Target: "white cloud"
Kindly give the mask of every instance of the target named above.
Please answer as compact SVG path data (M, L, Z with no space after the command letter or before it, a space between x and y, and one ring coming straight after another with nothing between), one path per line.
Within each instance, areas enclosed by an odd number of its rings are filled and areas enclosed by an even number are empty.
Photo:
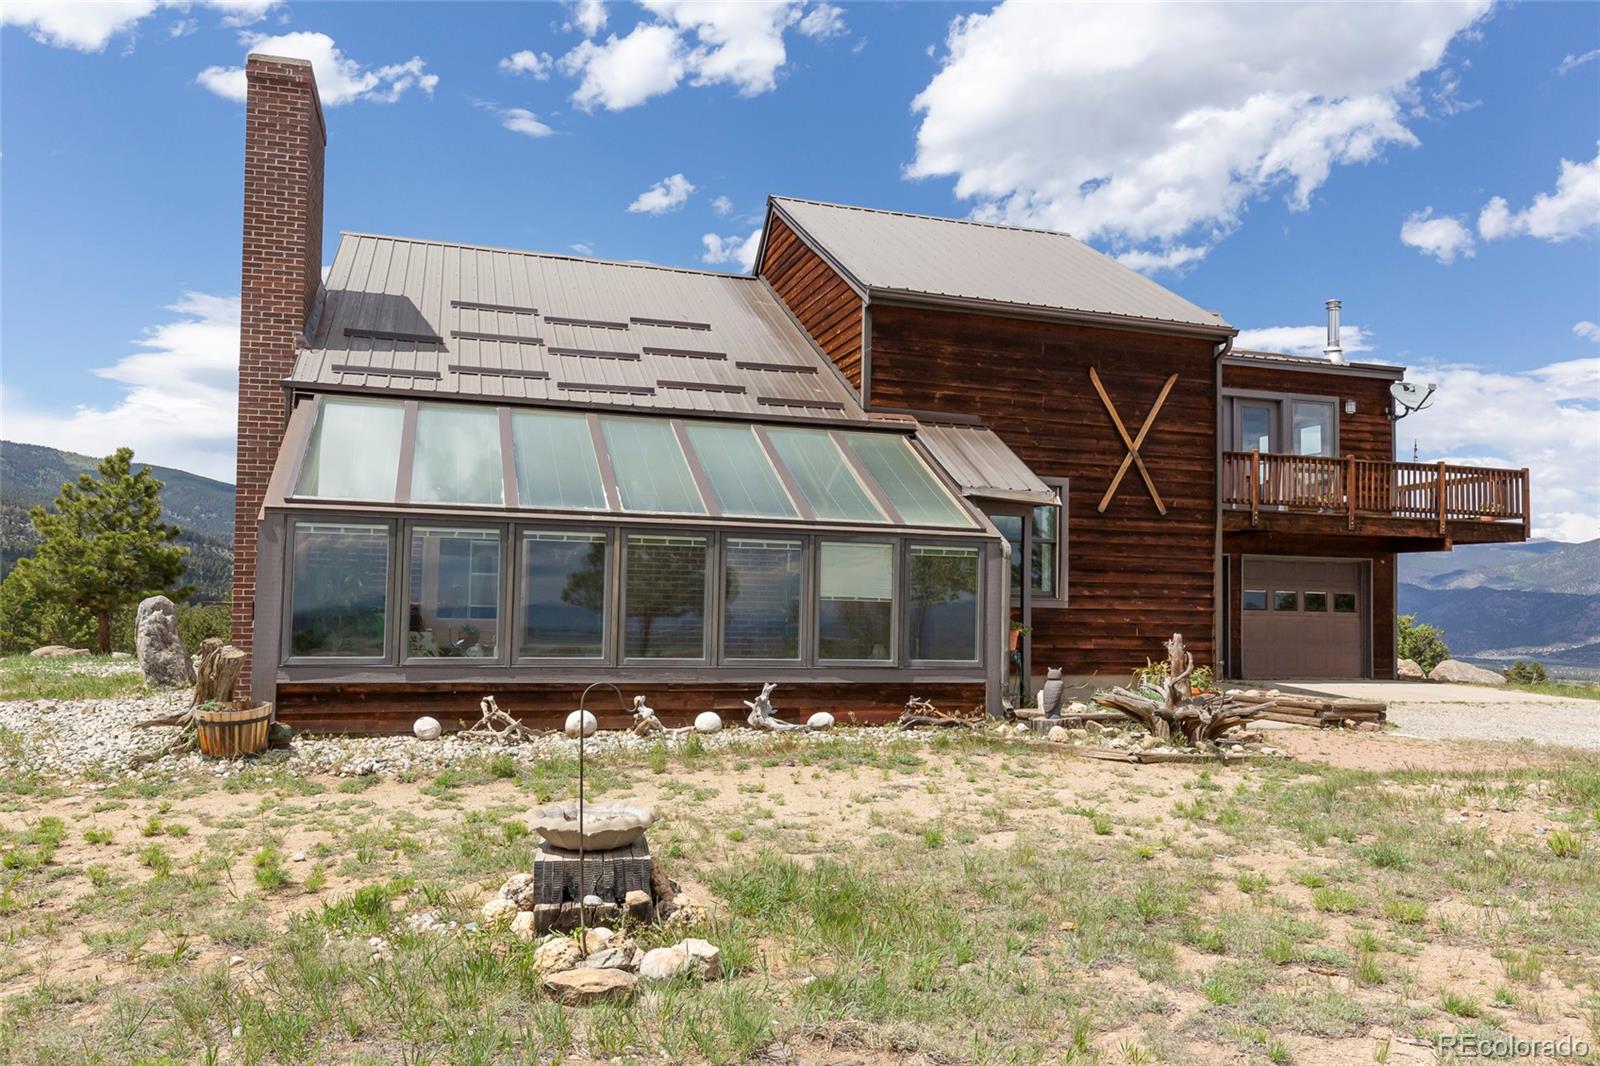
M124 394L108 407L81 405L64 414L25 406L24 399L9 389L4 395L6 437L99 457L125 445L133 448L139 461L176 467L224 480L233 481L239 325L239 297L189 292L168 309L178 316L151 328L136 344L141 350L93 373L124 387Z
M308 60L312 63L323 105L332 107L359 99L392 104L413 87L430 96L439 81L438 75L424 73L425 61L418 56L401 63L370 68L345 55L330 36L317 32L301 31L270 37L254 34L242 35L249 51ZM217 95L233 100L244 101L248 93L244 67L212 66L197 75L197 82Z
M1424 364L1411 368L1408 378L1439 385L1432 406L1397 423L1396 432L1401 452L1409 456L1412 440L1417 442L1424 459L1531 469L1534 535L1572 542L1600 537L1600 376L1600 356L1549 364L1526 372L1504 372L1466 364Z
M1600 229L1600 146L1595 158L1586 163L1561 159L1555 192L1537 194L1530 205L1521 211L1513 212L1503 197L1495 197L1486 204L1478 218L1479 235L1487 240L1526 235L1556 243Z
M798 29L803 35L815 39L823 40L842 35L846 32L842 9L823 0L812 7L798 22Z
M1447 216L1434 217L1430 207L1407 216L1402 225L1400 235L1401 242L1437 259L1440 263L1448 265L1458 257L1469 258L1475 255L1475 243L1470 229L1458 218Z
M553 134L553 129L540 120L535 113L523 108L500 108L493 105L483 105L498 116L503 127L509 131L533 138L542 138Z
M1243 330L1234 338L1235 349L1310 356L1320 356L1326 343L1327 330L1325 325L1263 327ZM1346 354L1372 350L1371 337L1361 326L1341 323L1340 344Z
M674 28L656 24L641 24L622 39L612 35L602 45L586 39L562 57L559 63L564 73L582 78L571 100L583 110L592 110L597 106L616 111L640 105L651 97L673 91L686 72L683 44Z
M189 3L151 0L93 0L89 2L63 2L59 0L7 0L0 7L0 24L18 25L43 44L87 52L101 52L113 37L133 30L139 22L163 6L187 10ZM200 5L224 12L223 25L242 26L259 20L281 0L210 0ZM192 30L193 20L180 20L175 26L190 27L185 32ZM183 36L184 32L173 32L172 36Z
M732 213L734 205L730 198L722 194L714 199L711 206L715 214L721 217L725 217Z
M1557 68L1557 73L1564 76L1574 69L1600 58L1600 47L1581 54L1567 54Z
M1183 245L1179 244L1156 250L1134 249L1116 255L1118 261L1135 270L1148 274L1163 271L1179 271L1202 259L1209 251L1208 246Z
M1450 43L1489 11L1482 1L1394 6L1334 5L1079 5L1006 2L990 11L953 19L941 69L912 103L921 120L908 178L955 177L955 195L974 202L975 217L1040 226L1108 242L1115 251L1163 254L1176 245L1209 246L1238 225L1251 201L1283 189L1292 208L1305 209L1335 166L1375 161L1387 146L1419 143L1405 123L1424 75L1439 69Z
M207 0L206 6L224 12L223 26L238 27L251 25L260 21L274 8L280 4L283 0ZM178 0L181 7L183 0Z
M664 214L681 208L695 188L682 173L675 173L652 186L633 200L626 209L631 213Z
M173 38L179 38L187 36L195 32L198 28L198 20L190 18L175 20L169 27L169 35Z
M572 23L587 37L592 37L607 24L607 14L603 0L578 0L574 12Z
M513 74L527 74L538 80L547 80L555 63L549 53L536 53L530 50L522 50L500 60L498 66L501 71Z
M1581 338L1600 343L1600 325L1592 321L1584 320L1575 324L1572 330L1573 334Z
M583 256L594 256L594 251L593 247L585 243L576 243L569 246L572 251Z
M748 272L753 269L762 231L758 228L745 237L733 236L724 237L713 233L704 234L701 239L705 250L701 260L711 265L735 263L741 271Z

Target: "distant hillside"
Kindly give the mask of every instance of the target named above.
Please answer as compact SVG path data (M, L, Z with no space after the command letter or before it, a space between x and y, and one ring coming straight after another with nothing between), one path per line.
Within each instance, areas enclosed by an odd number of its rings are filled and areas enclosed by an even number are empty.
M162 501L164 520L181 528L180 543L190 548L186 582L196 587L195 600L210 602L225 599L231 582L234 488L228 484L172 468L151 466L152 473L163 482ZM35 445L0 440L0 577L8 574L17 559L31 555L39 542L28 515L31 506L53 504L62 484L94 471L99 459Z
M1451 552L1400 556L1399 610L1443 629L1453 654L1497 666L1518 658L1535 659L1571 674L1600 670L1600 541L1573 544L1553 542L1463 546Z

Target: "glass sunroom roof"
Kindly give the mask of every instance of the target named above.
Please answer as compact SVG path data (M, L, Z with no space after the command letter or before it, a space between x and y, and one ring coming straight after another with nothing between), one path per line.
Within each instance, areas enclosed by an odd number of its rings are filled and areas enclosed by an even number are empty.
M903 434L796 425L770 425L556 409L323 396L296 409L305 453L285 495L291 500L700 517L972 529L977 525Z

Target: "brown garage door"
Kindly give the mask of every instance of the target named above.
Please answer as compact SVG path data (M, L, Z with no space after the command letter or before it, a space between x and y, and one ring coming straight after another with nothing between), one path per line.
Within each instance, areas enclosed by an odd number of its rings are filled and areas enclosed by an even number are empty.
M1243 673L1249 678L1351 678L1367 676L1366 624L1367 606L1362 562L1247 558L1243 561L1241 645Z

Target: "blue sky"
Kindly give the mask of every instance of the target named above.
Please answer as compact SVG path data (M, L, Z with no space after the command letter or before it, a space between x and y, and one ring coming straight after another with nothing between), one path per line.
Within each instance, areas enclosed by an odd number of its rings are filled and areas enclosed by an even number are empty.
M1341 297L1353 357L1411 364L1413 377L1440 382L1439 407L1400 425L1400 439L1426 456L1533 467L1542 533L1570 540L1600 535L1600 12L1593 4L1120 8L954 4L613 4L131 3L101 7L9 3L0 37L4 435L96 453L126 441L144 459L229 476L243 116L234 73L253 44L314 59L328 104L327 262L342 228L736 270L768 193L1064 228L1246 329L1245 341L1293 350L1320 350L1322 300Z

